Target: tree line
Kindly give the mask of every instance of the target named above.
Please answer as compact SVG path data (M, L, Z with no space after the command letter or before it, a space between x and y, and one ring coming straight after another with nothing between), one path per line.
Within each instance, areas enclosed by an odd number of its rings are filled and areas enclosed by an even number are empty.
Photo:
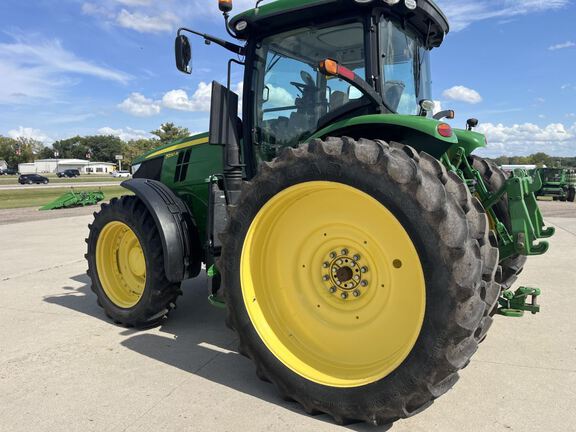
M539 167L545 166L551 168L572 168L576 167L576 157L560 157L550 156L545 153L539 152L541 153L536 153L529 156L504 156L493 159L499 166L506 165L536 165Z
M57 158L62 159L90 159L94 161L116 163L115 155L123 155L125 163L129 164L137 157L161 145L190 136L189 129L170 123L165 123L151 133L155 138L124 141L118 137L110 135L78 136L54 142L50 148L42 143L33 139L20 137L12 138L0 136L0 160L6 160L9 167L17 168L18 164L43 159ZM576 157L555 157L541 152L526 156L502 156L491 160L500 165L532 165L565 168L571 168L576 167Z
M164 123L158 129L151 132L154 138L125 141L116 136L108 135L78 136L54 142L50 147L46 146L41 142L30 138L19 137L15 138L0 136L0 160L6 160L9 167L17 168L18 164L31 162L42 159L89 159L95 161L116 163L116 155L124 155L124 163L130 164L135 158L161 145L190 136L190 131L186 128L177 126L172 123Z

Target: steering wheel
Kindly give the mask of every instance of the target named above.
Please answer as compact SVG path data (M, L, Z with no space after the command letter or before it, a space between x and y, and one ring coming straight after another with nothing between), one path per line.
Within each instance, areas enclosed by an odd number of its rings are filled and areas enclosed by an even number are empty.
M291 82L290 84L296 87L299 91L303 92L307 88L315 88L316 84L313 78L309 73L305 71L301 71L300 74L303 83Z

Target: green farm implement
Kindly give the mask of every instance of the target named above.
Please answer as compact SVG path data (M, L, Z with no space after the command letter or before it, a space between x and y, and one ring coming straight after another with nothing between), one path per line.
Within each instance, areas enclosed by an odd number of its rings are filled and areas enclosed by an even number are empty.
M71 190L52 202L40 208L41 211L61 209L78 207L95 205L104 200L104 194L102 191L90 192L77 192L72 188Z
M542 180L542 188L536 192L537 197L546 197L562 201L574 202L576 198L576 170L572 169L548 168L542 168L537 170Z
M454 118L453 110L432 114L430 52L442 44L449 29L448 20L432 0L279 0L261 4L230 19L231 0L219 1L232 42L185 28L179 29L175 44L177 69L188 74L192 73L190 33L230 51L227 85L213 82L209 132L162 146L136 159L132 168L135 177L122 185L134 194L104 204L90 227L87 256L92 288L107 315L117 323L132 327L148 327L162 322L176 305L182 281L199 276L203 265L208 269L209 302L226 310L226 324L238 333L240 352L254 361L258 376L275 384L284 397L297 401L310 413L327 413L338 423L362 421L381 426L422 412L457 382L459 371L467 365L488 332L496 315L513 316L539 312L539 288L512 288L528 257L545 253L555 229L546 227L533 193L541 187L541 177L519 170L510 175L473 153L487 145L485 136L473 130L479 122L470 118L465 129L454 129L444 120ZM234 68L244 69L243 95L236 95L230 88Z

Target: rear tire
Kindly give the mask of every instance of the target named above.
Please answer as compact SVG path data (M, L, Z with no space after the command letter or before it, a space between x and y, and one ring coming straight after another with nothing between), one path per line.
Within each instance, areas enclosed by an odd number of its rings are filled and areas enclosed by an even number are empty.
M488 315L501 291L494 279L500 254L490 243L488 222L484 209L455 174L447 172L437 159L406 146L373 141L333 138L326 141L316 140L297 149L288 149L271 164L264 164L259 174L244 186L238 207L231 211L229 224L223 237L222 259L219 263L228 310L228 322L238 333L241 351L254 361L259 377L274 384L285 398L298 401L308 413L320 412L330 414L339 425L361 420L375 425L385 425L423 411L457 382L459 369L466 367L493 321ZM339 375L339 365L347 362L336 355L326 357L327 352L312 353L314 346L333 346L337 355L340 348L354 352L361 362L361 353L381 350L393 344L390 329L412 326L413 322L405 317L403 322L357 339L351 338L346 334L369 324L354 324L365 311L359 302L356 309L343 311L340 325L317 323L337 332L345 323L349 330L334 341L318 338L308 345L303 342L319 334L314 326L304 324L304 318L325 310L322 299L328 298L328 308L347 308L346 300L330 297L321 280L314 279L315 261L305 262L304 247L295 247L290 236L273 248L274 241L265 239L260 252L252 226L263 220L272 221L259 237L272 239L280 231L275 229L274 215L298 214L298 206L267 216L277 203L286 199L290 206L309 205L310 224L298 223L292 230L295 239L307 235L316 218L328 227L320 230L316 242L323 248L331 248L330 241L346 242L344 234L333 241L324 230L364 230L371 245L380 239L390 247L394 227L383 220L381 230L371 231L359 220L366 221L358 212L357 224L342 216L356 207L336 199L324 200L322 194L331 188L364 193L392 214L401 225L417 250L424 277L426 304L422 324L415 342L398 365L388 373L359 384ZM280 286L249 284L261 275L288 276ZM317 289L319 306L306 300L289 306L281 299L295 293L295 298L307 299ZM385 284L371 282L365 297L382 295ZM386 268L386 260L379 258L378 264L366 274L380 275ZM413 286L391 283L389 289L399 295ZM381 257L395 258L402 245L394 242L397 252L387 250ZM304 274L303 283L291 284L291 273ZM421 271L406 260L404 273ZM317 211L311 193L325 206L325 211ZM284 340L284 352L272 343L274 337ZM315 353L325 359L326 371L314 358ZM392 272L401 272L402 261L396 260ZM355 248L362 254L362 240L358 237ZM268 299L266 292L278 292L278 298ZM296 321L301 319L306 331L300 332ZM254 314L257 307L263 309L262 318ZM247 250L256 252L246 258L243 252ZM359 373L353 368L349 376Z
M485 159L472 155L471 160L473 166L482 176L488 189L492 193L497 192L506 182L508 175L494 163ZM516 255L506 259L500 263L501 269L497 274L496 281L501 285L504 290L510 289L516 281L522 272L527 261L527 257L523 255ZM500 201L493 208L496 215L510 232L512 228L507 195L504 195Z
M570 188L568 192L567 200L572 203L575 202L576 198L576 189L574 188Z
M139 198L132 196L124 196L101 206L101 212L93 214L95 218L90 228L86 258L88 262L88 275L92 282L92 289L98 298L98 303L115 323L130 327L147 328L156 325L174 309L177 297L181 295L180 284L170 282L165 275L163 249L158 230L152 216ZM123 249L125 243L135 247ZM118 248L113 248L116 243Z

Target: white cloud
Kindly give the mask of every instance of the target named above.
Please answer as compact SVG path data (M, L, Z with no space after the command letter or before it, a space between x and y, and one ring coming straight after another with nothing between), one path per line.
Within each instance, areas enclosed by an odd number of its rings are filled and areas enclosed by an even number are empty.
M549 47L548 49L552 51L564 49L569 48L576 47L576 43L572 41L567 41L567 42L556 44Z
M576 123L570 127L560 123L553 123L543 127L530 123L509 125L486 123L478 126L477 131L486 135L488 142L488 149L482 152L490 156L509 155L525 155L535 153L540 151L555 155L573 155L574 148L576 147Z
M190 97L185 90L179 89L169 91L163 96L162 101L163 107L176 110L194 112L206 112L210 111L212 89L212 85L205 82L200 82L195 92ZM240 82L232 90L241 97L244 83ZM239 110L242 108L240 103Z
M97 130L98 134L103 135L110 135L118 137L124 141L128 141L142 139L150 139L155 137L147 132L143 130L139 130L128 127L119 129L115 129L110 127L104 127Z
M117 19L117 23L122 27L134 30L143 33L154 33L169 32L173 31L176 25L181 19L171 12L166 12L155 15L149 15L138 12L132 13L123 8L118 14Z
M460 31L464 29L475 22L496 18L502 20L508 18L535 13L561 9L569 5L571 0L484 0L480 1L476 0L439 0L438 2L442 9L446 12L453 31Z
M164 107L175 110L195 112L206 112L210 110L211 98L211 85L204 82L201 82L191 98L186 91L181 89L168 91L163 97L162 102Z
M89 76L104 80L113 81L124 84L130 80L131 76L123 72L82 59L66 49L58 39L49 40L39 39L32 40L15 37L13 42L0 43L0 103L18 103L27 102L32 99L53 97L58 91L75 84L73 77L78 76Z
M442 101L434 100L434 106L433 113L436 114L442 111L443 111Z
M151 4L153 0L116 0L118 3L129 6L147 6Z
M53 142L53 140L41 131L37 129L25 127L20 126L18 129L8 131L8 136L14 139L18 138L22 138L33 139L37 141L41 142L45 144Z
M220 20L219 25L224 26L219 9L216 2L206 2L206 0L189 0L185 2L170 1L164 0L160 1L144 0L95 0L91 2L84 2L81 7L82 13L96 17L102 22L143 33L161 33L173 31L177 25L200 19ZM234 5L234 14L254 7L256 0L235 0Z
M444 91L443 94L444 97L450 100L463 102L471 104L478 104L483 100L480 94L476 91L472 89L468 88L464 86L455 86L451 88Z
M269 88L268 101L266 104L266 108L276 108L280 107L293 106L295 103L295 96L291 95L286 89L267 84L268 90Z
M147 98L143 95L136 92L131 94L131 95L121 103L118 106L121 110L132 115L139 117L148 117L156 115L160 113L161 109L160 103Z

